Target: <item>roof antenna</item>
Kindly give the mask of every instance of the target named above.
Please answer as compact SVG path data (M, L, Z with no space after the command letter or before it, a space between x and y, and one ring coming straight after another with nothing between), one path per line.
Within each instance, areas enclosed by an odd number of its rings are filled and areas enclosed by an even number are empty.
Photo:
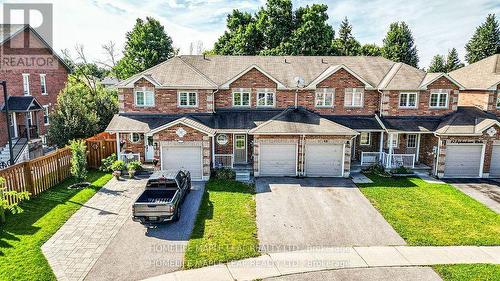
M295 101L295 106L293 107L297 108L298 104L298 94L299 88L303 88L305 83L304 79L302 77L298 76L294 78L295 86L296 84Z

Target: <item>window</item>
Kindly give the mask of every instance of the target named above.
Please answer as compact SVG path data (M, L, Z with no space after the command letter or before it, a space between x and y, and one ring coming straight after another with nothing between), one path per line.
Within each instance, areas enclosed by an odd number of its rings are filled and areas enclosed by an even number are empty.
M345 95L344 106L347 107L362 107L363 105L363 99L364 89L362 88L346 88L345 91Z
M247 90L240 89L234 92L233 93L233 106L250 106L250 92L251 91Z
M145 90L139 90L135 92L135 105L143 107L154 106L154 92Z
M44 123L45 125L49 125L49 105L45 105L43 106L44 108L44 113L43 111L44 115L43 117L44 119Z
M178 95L178 105L181 107L197 107L198 105L197 92L179 92Z
M23 89L24 95L30 95L29 82L29 74L22 74L23 80Z
M333 107L334 105L334 96L335 90L332 88L321 88L316 90L315 101L315 106L318 107Z
M246 143L245 145L246 139L245 135L237 135L236 137L235 144L235 148L238 149L245 149Z
M273 91L269 89L259 89L257 92L257 106L266 106L271 107L275 105L275 95Z
M402 92L401 94L400 92L399 107L404 108L416 108L417 106L417 93L415 92Z
M129 138L132 143L136 143L140 141L140 134L138 133L131 133L129 137Z
M227 134L219 134L216 139L218 144L221 145L226 145L228 142L228 138Z
M500 109L500 91L497 91L497 98L496 107Z
M416 148L417 146L417 135L415 134L410 134L408 135L407 136L407 148Z
M399 147L399 134L393 134L392 148L396 148ZM388 139L388 143L387 145L389 149L389 145L390 135Z
M360 145L365 146L367 146L371 144L371 133L367 132L361 132L360 137Z
M48 93L47 94L46 81L46 75L44 74L40 74L40 78L41 92L42 95L47 95Z
M28 125L29 127L33 126L33 122L32 121L33 119L32 112L29 112L26 116L28 120Z
M448 96L449 90L445 89L433 89L435 90L431 90L430 103L430 107L433 108L447 108L448 106Z

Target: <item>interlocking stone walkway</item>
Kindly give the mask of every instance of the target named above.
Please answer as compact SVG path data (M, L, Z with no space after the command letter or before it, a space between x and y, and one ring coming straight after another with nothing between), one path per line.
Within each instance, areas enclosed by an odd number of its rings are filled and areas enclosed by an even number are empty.
M42 247L43 252L54 272L58 280L82 280L89 271L115 235L130 215L130 206L145 184L146 180L127 180L127 182L119 181L112 179L71 217Z

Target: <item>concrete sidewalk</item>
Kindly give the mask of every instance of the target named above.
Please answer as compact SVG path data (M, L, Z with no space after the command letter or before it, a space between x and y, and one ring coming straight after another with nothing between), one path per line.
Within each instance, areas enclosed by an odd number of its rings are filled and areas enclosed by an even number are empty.
M272 253L253 258L191 270L179 271L147 279L151 281L197 281L202 280L206 281L215 280L219 281L248 280L260 279L298 273L337 269L400 266L418 266L442 264L483 263L500 264L500 246L453 246L433 247L427 246L423 247L417 246L377 246L375 247L336 247L277 253Z

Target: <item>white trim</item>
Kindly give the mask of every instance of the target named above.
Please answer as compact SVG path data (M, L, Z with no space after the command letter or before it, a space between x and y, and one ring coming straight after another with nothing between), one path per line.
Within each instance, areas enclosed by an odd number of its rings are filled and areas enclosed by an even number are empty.
M360 146L371 146L371 142L372 138L371 132L369 132L363 131L365 132L361 132L359 136L360 142ZM362 144L362 135L363 133L367 133L368 135L368 143L366 144Z
M273 89L269 88L257 88L256 93L256 107L268 108L272 108L276 107L276 93ZM267 105L267 95L270 95L268 94L272 94L273 99L273 104L271 105ZM264 97L265 105L259 105L259 94L264 94ZM233 103L234 101L234 95L233 97Z
M440 78L443 77L447 78L450 81L454 84L459 87L460 90L464 90L466 88L456 80L452 78L447 74L446 73L442 73L430 81L429 81L424 84L419 85L419 89L423 90L427 90L427 86L431 84ZM425 76L424 79L425 81ZM423 83L423 80L422 81Z
M134 106L137 107L155 107L155 92L150 90L147 90L146 87L142 87L140 88L135 88L133 92L134 96ZM139 92L143 93L143 100L144 104L143 105L139 105L137 102L137 93ZM151 106L150 104L149 106L146 101L147 101L146 95L149 93L151 93L153 97Z
M418 107L419 93L416 91L400 91L399 94L398 107L402 109L417 109ZM410 96L412 94L416 95L415 96L415 106L409 106ZM401 103L402 94L406 94L407 96L406 101L405 101L407 105L406 106L402 106Z
M191 128L206 134L210 136L214 136L216 132L216 131L210 128L209 128L202 124L194 120L190 119L186 117L183 117L178 119L159 127L154 129L149 132L149 134L153 134L166 129L173 126L180 124L184 125ZM206 129L196 127L186 122L188 120L195 122L206 128Z
M44 90L46 91L42 92L41 91L41 95L48 95L46 79L46 74L39 74L40 80L40 86L44 85ZM40 90L42 90L41 87ZM43 79L42 78L43 76ZM43 81L43 84L42 82Z
M486 143L483 143L482 146L481 157L480 164L479 177L481 178L483 177L484 167L485 153L486 147Z
M49 114L50 113L49 110L49 105L43 105L44 111L44 117L43 115L44 121L43 119L44 123L45 126L50 125ZM47 121L45 124L45 112L47 115Z
M11 122L13 123L14 131L14 135L10 137L17 138L18 136L18 130L16 116L16 112L12 112L11 115ZM9 126L10 128L10 123Z
M29 96L31 95L30 90L30 83L29 79L30 75L29 73L22 73L23 81L22 80L23 90L23 95L25 96ZM25 80L26 78L26 82Z
M157 82L153 79L153 78L143 74L141 75L140 75L128 82L127 84L132 84L132 88L134 83L135 84L139 79L143 78L152 84L156 87L162 86Z
M375 89L370 83L357 74L352 70L343 64L332 66L329 67L315 79L310 83L303 89L315 89L317 85L318 84L335 73L341 69L345 70L365 85L365 89Z
M183 108L197 108L199 105L198 98L198 93L196 90L190 91L189 91L182 90L177 92L177 106ZM181 94L186 94L187 101L187 105L181 105ZM195 105L190 105L189 102L190 94L191 94L194 93L195 95Z
M345 175L344 176L345 170L344 172L345 168L345 148L346 144L345 143L343 144L342 155L341 172L341 173L340 177L344 177Z
M417 145L416 149L417 147L416 158L416 162L419 162L420 146L421 138L421 134L417 134Z
M232 92L232 107L244 108L251 107L252 105L252 98L251 100L252 93L251 89L245 88L234 88ZM234 97L236 93L239 93L240 95L240 99L241 105L236 105L235 102L235 97ZM243 94L248 94L248 105L242 105L243 101Z
M420 135L414 134L407 134L407 137L406 148L408 148L412 149L417 148L418 136ZM415 146L410 147L409 144L410 136L415 136Z
M116 134L116 142L117 150L116 148L117 154L117 158L118 160L121 159L121 155L120 138L120 133L118 132L114 133Z
M260 72L277 84L277 89L286 89L286 86L284 85L279 81L268 73L266 72L258 66L254 64L249 67L238 74L220 86L220 89L228 89L230 88L230 84L232 83L251 70L254 69L258 70Z
M331 108L335 107L335 95L336 93L335 88L317 88L314 94L315 94L314 106L317 108ZM331 105L325 105L326 99L325 95L330 94L331 94ZM318 95L319 93L322 97L322 105L318 105Z
M133 132L131 133L129 133L129 141L134 144L135 144L139 143L141 139L140 134L141 133ZM136 141L132 140L135 138L133 138L134 134L137 134L138 136L138 140Z
M363 108L364 106L364 94L365 96L364 88L345 88L344 91L344 107L347 108ZM359 94L358 91L360 89L362 90L361 95L361 105L354 105L354 100L355 102L354 96L355 92L357 94ZM351 90L351 99L349 104L347 104L347 98L346 100L347 90Z
M451 89L432 89L429 96L429 108L432 109L447 109L449 106L449 100L450 94L452 90ZM432 106L431 104L432 100L432 96L434 95L437 94L438 96L437 104L436 106ZM439 105L440 101L440 99L443 94L447 95L446 96L446 99L445 106L441 106ZM448 92L441 92L444 90L448 90ZM438 92L434 92L432 91L437 91L438 90Z

